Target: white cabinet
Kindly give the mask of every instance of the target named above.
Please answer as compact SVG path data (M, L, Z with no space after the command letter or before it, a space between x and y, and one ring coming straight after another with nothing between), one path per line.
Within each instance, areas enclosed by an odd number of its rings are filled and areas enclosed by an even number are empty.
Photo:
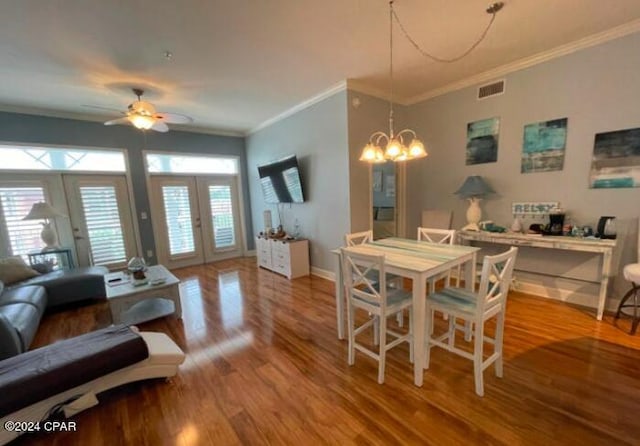
M309 275L309 249L308 240L283 240L267 239L258 237L256 240L256 249L258 266L275 272L283 275L290 279Z

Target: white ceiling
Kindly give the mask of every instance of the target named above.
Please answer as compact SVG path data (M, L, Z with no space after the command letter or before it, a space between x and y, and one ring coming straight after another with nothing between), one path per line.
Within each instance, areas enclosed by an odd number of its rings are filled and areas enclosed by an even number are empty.
M242 134L349 78L362 91L384 94L388 91L388 0L49 0L0 0L0 109L98 120L115 117L117 113L86 106L91 105L124 110L132 100L131 85L147 88L146 99L154 103L159 111L181 113L194 117L193 129ZM500 72L497 68L546 53L590 36L622 35L640 29L640 0L507 0L485 41L470 56L455 64L439 64L423 59L395 28L394 62L395 94L400 101L409 103L459 85L470 78L477 80ZM482 31L491 17L484 12L490 0L395 0L395 10L412 36L422 47L442 57L452 57L464 51ZM174 54L169 61L163 56L166 49Z

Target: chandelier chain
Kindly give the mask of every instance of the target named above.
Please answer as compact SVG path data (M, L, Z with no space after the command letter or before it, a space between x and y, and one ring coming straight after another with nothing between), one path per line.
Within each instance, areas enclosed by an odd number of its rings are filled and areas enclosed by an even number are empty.
M390 109L389 116L390 138L394 138L393 119L393 57L393 17L394 13L393 6L393 0L389 2L390 7L389 28L389 35L390 57L389 71L390 85L390 98L389 103Z
M392 16L398 24L400 29L409 42L413 45L415 49L425 57L437 62L444 63L452 63L462 59L472 52L485 38L489 31L496 17L496 15L499 9L491 11L489 9L487 12L491 13L491 18L488 24L477 40L464 52L460 55L452 58L441 58L432 54L421 48L419 44L411 37L400 20L397 14L393 8L392 1L391 3L391 14Z

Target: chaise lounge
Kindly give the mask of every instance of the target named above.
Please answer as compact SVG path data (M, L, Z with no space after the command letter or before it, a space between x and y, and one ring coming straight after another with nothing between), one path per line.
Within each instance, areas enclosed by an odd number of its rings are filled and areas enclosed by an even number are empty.
M59 342L0 361L0 391L4 397L0 400L0 424L5 427L5 422L41 422L52 416L71 416L98 403L95 395L111 388L135 381L154 378L167 378L175 375L185 356L181 349L165 334L148 332L138 333L136 327L114 326ZM4 445L22 433L0 429L0 445Z

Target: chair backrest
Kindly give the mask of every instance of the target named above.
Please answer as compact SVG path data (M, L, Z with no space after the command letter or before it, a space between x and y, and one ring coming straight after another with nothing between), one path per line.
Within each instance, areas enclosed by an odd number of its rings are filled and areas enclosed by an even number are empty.
M453 212L448 210L428 209L430 210L423 210L422 213L421 226L426 227L438 229L451 229Z
M385 255L358 253L351 252L345 248L341 248L342 260L342 269L346 290L349 298L355 297L378 306L383 310L386 305L386 289L385 266ZM378 272L376 275L369 274L374 271ZM374 281L371 277L379 277Z
M506 252L492 256L485 256L483 263L479 291L478 290L479 301L477 307L478 314L496 306L505 304L510 285L518 248L512 247Z
M373 241L373 230L365 231L345 234L345 246L354 246L362 244L369 243Z
M423 227L418 227L417 232L417 240L426 241L439 244L449 244L451 245L455 244L456 236L456 230L444 229L439 229Z

